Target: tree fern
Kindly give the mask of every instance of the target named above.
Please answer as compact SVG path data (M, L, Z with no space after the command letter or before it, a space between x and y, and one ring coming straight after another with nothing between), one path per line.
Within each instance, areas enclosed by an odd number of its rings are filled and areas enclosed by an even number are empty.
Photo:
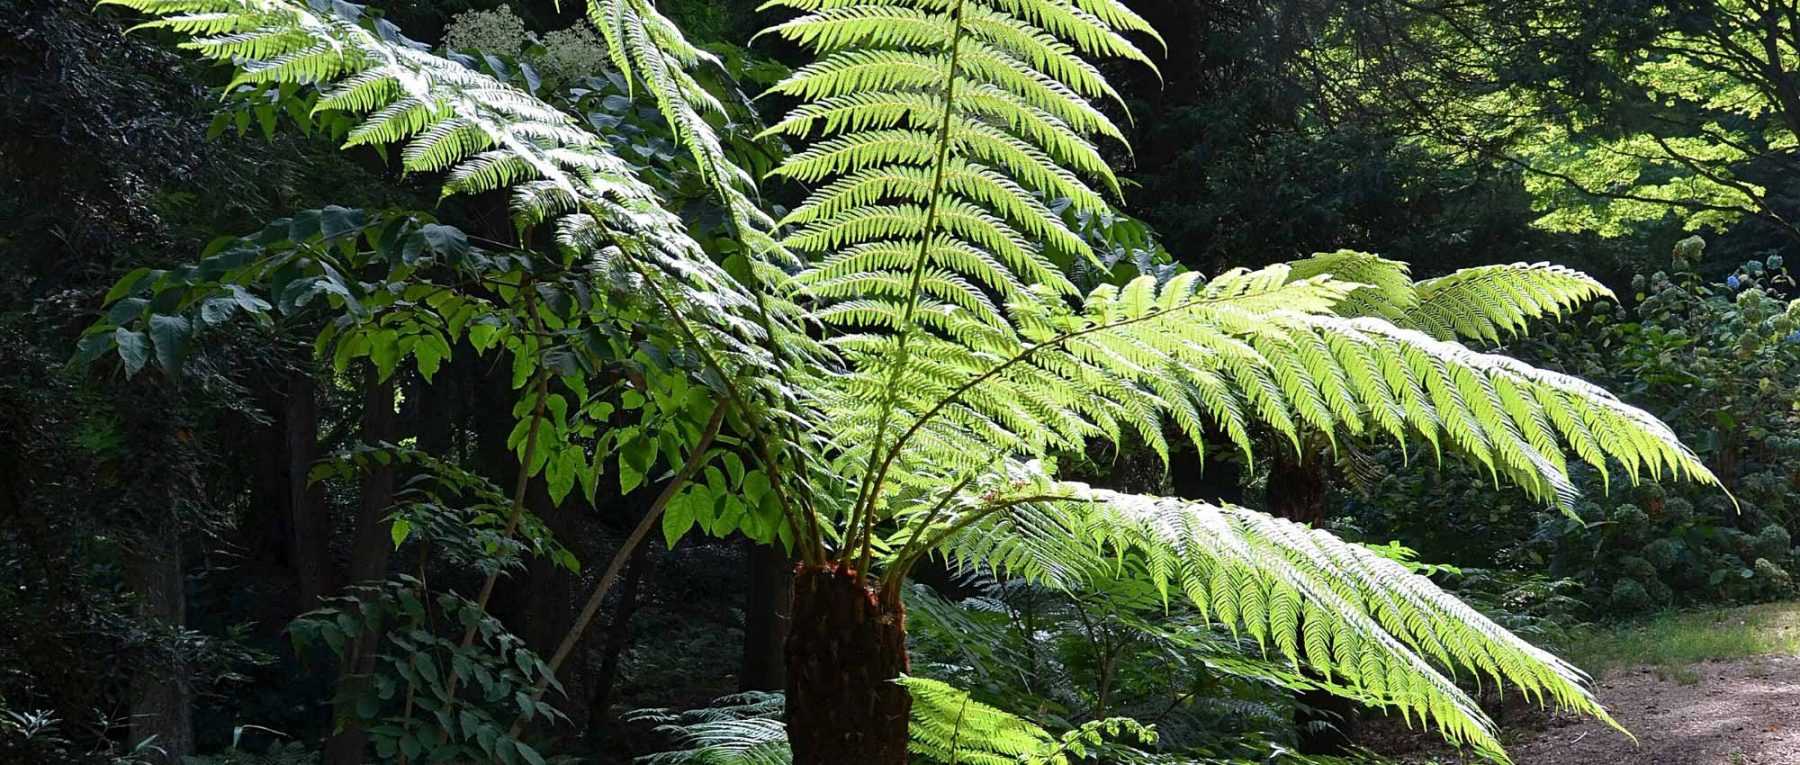
M1121 186L1093 142L1122 132L1091 99L1119 99L1087 56L1150 62L1128 35L1155 36L1144 21L1115 0L772 0L801 14L770 29L820 55L772 89L803 102L769 131L803 143L775 172L815 187L774 240L743 176L724 159L705 117L717 106L687 70L706 61L646 0L597 0L589 9L621 70L645 85L726 205L755 258L747 280L714 263L607 143L528 94L427 52L340 2L328 13L293 0L109 0L152 15L203 56L233 64L241 81L320 86L318 108L359 115L349 144L398 145L408 171L447 172L446 194L510 190L521 225L554 224L567 253L640 279L665 322L682 329L747 433L746 449L763 467L812 574L858 576L850 600L898 607L898 584L915 561L940 548L958 560L1068 586L1129 575L1235 626L1295 666L1308 666L1441 727L1450 738L1497 752L1490 722L1440 670L1475 672L1603 718L1579 674L1385 559L1323 533L1238 508L1105 492L1057 481L1044 460L1097 439L1141 439L1166 456L1165 423L1199 444L1214 427L1247 453L1257 426L1300 445L1303 434L1380 437L1465 454L1547 501L1571 495L1565 448L1602 471L1621 464L1629 477L1713 476L1657 419L1584 382L1448 342L1452 334L1490 340L1600 293L1590 279L1548 266L1496 267L1414 284L1401 265L1352 252L1253 271L1140 279L1079 294L1058 263L1094 255L1044 200L1062 199L1078 213L1103 214ZM772 346L808 343L801 321L826 326L821 352L777 362ZM904 652L903 620L845 621ZM812 708L889 686L839 686L804 699ZM878 546L888 581L880 594L860 587ZM826 652L839 635L804 634L797 646ZM854 676L884 683L903 659ZM780 266L790 250L807 260L792 280ZM905 718L884 707L866 718L882 726ZM877 525L893 520L896 533L878 540Z

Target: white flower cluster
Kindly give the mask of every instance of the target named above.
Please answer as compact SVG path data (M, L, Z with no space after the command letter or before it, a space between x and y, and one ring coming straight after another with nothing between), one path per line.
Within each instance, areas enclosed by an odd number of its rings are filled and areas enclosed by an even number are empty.
M579 23L566 29L548 32L542 38L544 53L536 63L545 74L556 79L566 82L599 75L608 62L608 52L604 41L584 23Z
M445 28L443 42L446 48L465 51L474 50L517 56L535 40L525 26L524 20L514 14L510 7L503 5L491 10L473 10L456 14Z
M566 29L548 32L540 38L526 29L524 20L515 14L511 8L503 5L491 10L466 11L455 15L445 29L443 41L446 48L463 51L480 51L513 56L526 56L532 65L548 78L566 83L599 74L608 61L606 42L582 21Z

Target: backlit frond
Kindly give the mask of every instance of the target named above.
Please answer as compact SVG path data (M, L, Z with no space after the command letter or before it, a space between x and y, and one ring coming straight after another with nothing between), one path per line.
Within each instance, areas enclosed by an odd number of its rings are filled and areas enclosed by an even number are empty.
M1506 337L1523 333L1528 320L1548 316L1556 316L1594 299L1614 297L1610 290L1584 273L1546 263L1517 263L1466 268L1443 277L1421 281L1417 284L1418 303L1407 310L1397 323L1443 339L1462 337L1498 342Z
M1167 598L1187 598L1210 619L1254 639L1267 654L1353 688L1356 694L1438 727L1448 739L1503 757L1490 719L1450 678L1459 673L1517 688L1534 700L1610 720L1590 692L1586 675L1515 636L1400 564L1319 530L1238 507L1118 493L1049 480L1028 466L1017 466L1005 490L990 487L941 520L948 537L943 549L953 560L1073 588L1090 579L1133 576L1151 583Z
M194 35L183 46L238 68L240 80L314 85L324 91L315 109L345 112L362 118L349 134L349 145L401 144L404 167L419 172L449 171L444 193L477 193L514 186L515 211L526 221L545 221L563 214L578 214L592 237L562 237L567 244L618 244L645 278L656 279L667 299L724 309L700 313L725 334L749 341L763 330L743 317L751 298L700 250L680 221L607 143L561 112L489 76L429 53L380 21L362 18L359 6L336 2L328 12L289 0L109 0L113 3L172 21L202 10L209 15L207 23L169 21L168 26ZM735 360L756 357L734 352Z
M1291 263L1293 279L1327 275L1337 280L1366 285L1350 294L1335 311L1341 316L1382 318L1404 328L1419 330L1441 340L1460 338L1498 342L1506 337L1524 333L1530 320L1561 315L1594 299L1614 297L1609 289L1584 273L1548 263L1509 263L1465 268L1440 277L1413 282L1407 264L1366 253L1344 250L1319 254Z

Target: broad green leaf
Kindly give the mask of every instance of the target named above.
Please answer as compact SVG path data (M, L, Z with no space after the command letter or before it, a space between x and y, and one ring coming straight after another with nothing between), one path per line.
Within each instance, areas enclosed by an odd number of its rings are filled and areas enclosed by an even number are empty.
M127 376L135 375L148 361L150 353L150 343L143 333L120 327L114 331L113 337L126 368Z
M395 519L390 526L390 538L395 549L398 549L408 537L412 528L412 524L408 521L404 519Z
M186 353L191 334L190 322L183 317L153 314L149 322L149 331L154 343L158 364L172 374L179 370Z

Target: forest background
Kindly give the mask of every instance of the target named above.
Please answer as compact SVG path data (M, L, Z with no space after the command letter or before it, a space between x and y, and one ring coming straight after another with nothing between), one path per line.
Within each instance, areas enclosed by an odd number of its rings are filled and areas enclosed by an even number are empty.
M1093 449L1077 470L1094 485L1265 505L1295 475L1319 477L1323 511L1305 520L1404 557L1511 629L1551 645L1572 626L1693 605L1791 599L1800 562L1800 326L1785 258L1800 250L1799 95L1789 67L1800 24L1755 2L1147 2L1136 7L1168 40L1159 78L1142 69L1109 69L1129 108L1130 155L1110 156L1126 186L1122 216L1074 222L1121 275L1254 267L1350 248L1410 263L1417 279L1484 264L1543 260L1592 273L1617 295L1523 337L1496 335L1486 345L1599 384L1667 421L1729 489L1680 484L1630 486L1587 472L1572 516L1496 484L1478 468L1392 448L1337 454L1329 470L1177 448L1169 471L1147 451ZM255 234L273 221L323 232L404 218L458 226L461 246L515 238L503 206L484 198L438 200L437 186L375 150L339 151L340 135L281 98L219 100L227 75L148 35L124 35L132 14L68 0L14 0L3 10L0 184L0 583L0 753L44 762L155 761L192 754L205 763L314 761L330 736L338 667L327 649L289 626L350 583L409 565L405 533L367 535L407 477L315 473L315 462L367 442L406 443L509 486L514 420L511 371L445 348L441 367L371 357L340 370L311 352L319 321L207 326L204 344L173 330L135 350L146 375L81 359L82 334L116 304L109 290L139 270L196 261L218 237ZM1072 727L1118 715L1156 722L1169 745L1220 756L1263 756L1324 724L1289 683L1223 671L1168 636L1120 626L1139 617L1041 587L933 567L914 603L917 663L989 703ZM680 747L681 714L729 693L781 688L787 556L747 535L707 536L707 519L673 514L631 562L562 675L565 752L596 751L605 763ZM572 4L406 1L377 8L405 33L533 90L582 90L571 102L689 202L690 226L716 238L723 226L657 115L606 74L605 51ZM608 560L655 496L659 475L631 474L628 459L587 493L547 475L529 486L532 508L566 548L567 560L535 560L501 582L493 613L536 654L552 654ZM661 7L748 88L772 85L801 60L797 48L751 37L765 22L751 3L680 0ZM766 99L744 105L733 149L754 154L753 123L780 111ZM983 670L982 650L1032 657L1021 677ZM1768 52L1736 42L1772 24L1784 41ZM161 374L162 354L180 358L183 376ZM734 697L743 717L767 696Z

